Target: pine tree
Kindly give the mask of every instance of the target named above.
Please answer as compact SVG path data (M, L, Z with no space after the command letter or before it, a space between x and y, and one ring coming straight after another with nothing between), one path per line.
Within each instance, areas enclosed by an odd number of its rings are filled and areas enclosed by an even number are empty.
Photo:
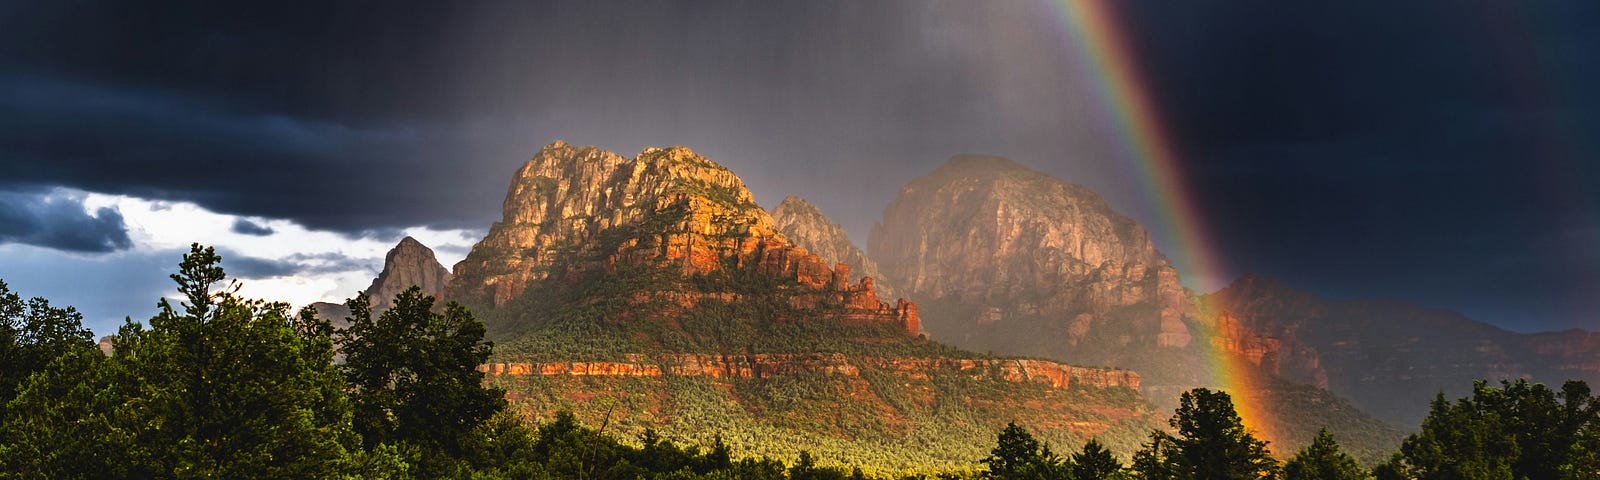
M211 248L194 245L172 277L187 300L181 313L163 298L149 329L130 321L115 336L115 355L111 358L87 349L63 357L26 386L14 405L36 412L23 422L9 422L5 431L48 447L31 446L24 463L53 478L150 477L216 478L331 478L347 473L348 447L355 446L339 377L331 376L329 352L296 332L287 314L288 305L244 300L234 296L235 289L213 292L210 287L226 278L218 256Z
M1285 464L1284 475L1286 480L1359 480L1368 478L1367 472L1363 471L1355 459L1341 451L1339 445L1326 429L1322 429L1311 444L1297 453L1295 457Z
M1061 460L1052 453L1047 445L1042 445L1027 431L1014 423L1010 423L998 436L996 448L992 449L990 455L981 461L988 467L983 478L998 480L1038 480L1065 478L1068 474L1061 464Z
M1081 451L1072 455L1069 463L1071 467L1072 477L1076 480L1097 480L1109 478L1122 471L1122 465L1113 454L1095 439L1091 439L1083 447Z
M1189 477L1182 476L1174 460L1180 455L1177 449L1177 441L1168 434L1157 429L1150 434L1150 440L1142 445L1141 449L1134 454L1130 466L1136 478L1143 480L1172 480Z
M470 432L505 407L504 391L483 387L484 375L475 368L488 359L493 344L483 340L484 326L466 308L452 301L440 312L433 311L434 297L422 294L415 286L397 295L391 308L373 320L367 299L362 296L349 301L351 325L339 337L346 358L344 371L349 384L354 387L355 428L369 448L384 444L411 445L423 452L420 475L435 476L454 471L453 460L464 457L462 442Z
M82 315L72 307L53 308L46 299L36 297L25 301L17 294L11 291L4 281L0 279L0 405L13 398L28 376L43 369L55 358L75 350L94 348L91 333L82 324Z
M1227 393L1198 388L1181 394L1179 408L1169 423L1180 435L1175 438L1161 432L1154 432L1150 441L1134 457L1133 470L1139 477L1150 480L1247 480L1275 478L1279 467L1266 448L1266 442L1256 438L1245 429Z

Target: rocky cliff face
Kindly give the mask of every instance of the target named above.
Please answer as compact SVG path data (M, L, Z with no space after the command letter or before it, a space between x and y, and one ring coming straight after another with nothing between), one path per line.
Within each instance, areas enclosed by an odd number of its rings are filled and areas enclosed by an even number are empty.
M810 251L827 261L846 264L856 277L870 277L874 279L875 288L879 296L885 298L897 298L898 293L886 279L875 262L853 244L844 229L829 219L816 207L800 197L789 196L772 209L770 213L779 231L793 243Z
M387 253L383 270L365 292L371 302L374 313L382 312L391 307L395 296L414 285L420 287L423 294L437 296L442 294L446 285L452 278L452 274L438 262L433 251L408 235Z
M626 264L669 268L690 276L745 269L798 285L791 295L797 305L842 305L849 316L863 321L893 322L912 335L921 330L915 304L881 302L870 278L851 285L847 267L829 264L819 256L788 241L737 176L725 168L682 147L649 148L631 160L594 147L576 147L558 141L544 148L515 174L503 207L503 217L455 268L455 279L447 286L447 297L493 308L508 304L537 282L568 282L588 276L602 275ZM671 292L684 303L693 304L700 291Z
M1148 352L1161 349L1183 350L1190 347L1195 335L1184 320L1191 307L1174 268L1153 245L1144 230L1132 220L1112 211L1100 196L1082 187L1061 181L1002 158L967 155L955 157L930 174L906 185L871 232L868 251L895 284L925 304L925 326L931 337L969 348L1055 358L1073 362L1136 367L1155 361ZM1165 383L1167 377L1192 375L1187 373L1145 375Z

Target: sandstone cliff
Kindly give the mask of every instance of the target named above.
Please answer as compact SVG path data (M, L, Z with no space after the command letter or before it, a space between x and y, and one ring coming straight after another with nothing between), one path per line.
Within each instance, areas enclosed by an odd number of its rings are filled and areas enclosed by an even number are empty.
M1037 383L1061 389L1084 388L1125 388L1137 391L1140 385L1139 374L1125 370L1077 367L1048 361L1027 359L978 359L853 357L839 353L814 353L807 354L712 355L692 354L628 355L626 361L576 361L495 363L480 365L477 370L492 375L659 377L665 375L758 379L776 376L818 374L860 377L862 367L892 373L919 380L944 372L972 372L979 376L992 375L994 379L1018 383Z
M854 275L874 278L877 294L884 298L896 298L896 291L883 275L875 262L853 244L844 229L829 219L816 207L800 197L788 196L772 209L770 213L780 232L796 245L806 249L827 261L842 263L849 266Z
M647 149L631 160L594 147L576 147L557 141L543 149L514 175L503 208L503 217L455 268L455 278L447 287L447 298L495 309L521 297L532 285L548 285L602 276L624 266L640 265L671 269L687 277L750 271L791 284L789 296L797 307L836 306L846 310L845 316L859 321L893 323L912 335L921 331L916 305L903 301L891 303L880 300L871 279L850 284L848 266L826 263L820 256L788 242L735 173L682 147ZM640 299L668 297L692 307L708 291L681 288L668 292L627 292Z
M895 284L924 303L925 328L932 337L968 348L1061 359L1069 362L1132 367L1144 372L1148 383L1193 385L1199 374L1184 355L1153 355L1154 350L1189 351L1195 334L1184 321L1191 307L1176 271L1135 221L1114 212L1098 194L997 157L966 155L954 157L933 172L908 184L888 207L869 237L869 252Z

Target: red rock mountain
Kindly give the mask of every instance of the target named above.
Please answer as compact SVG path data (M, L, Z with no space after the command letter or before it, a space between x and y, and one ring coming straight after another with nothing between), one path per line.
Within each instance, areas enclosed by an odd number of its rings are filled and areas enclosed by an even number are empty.
M481 367L492 384L506 389L513 408L539 420L563 408L592 423L605 422L622 435L635 435L648 428L676 438L704 441L717 434L741 453L791 459L800 448L829 459L873 451L866 468L920 469L968 464L990 448L992 434L1011 421L1029 424L1042 439L1074 446L1092 437L1130 451L1158 419L1139 393L1143 377L1126 369L1075 366L1046 360L1006 358L957 349L922 338L918 305L882 296L873 275L863 255L850 256L841 229L795 199L779 210L781 222L757 205L742 181L729 170L682 147L651 148L630 159L596 148L556 142L542 149L513 175L501 218L456 266L444 296L467 304L483 320L496 347L492 362ZM806 248L783 233L785 225L817 249Z
M792 293L792 303L809 306L825 302L846 306L849 317L864 321L892 322L912 335L921 331L917 306L902 299L891 303L879 298L871 278L851 285L848 265L831 263L782 236L771 216L757 205L742 180L727 169L682 147L647 149L631 160L594 147L576 147L558 141L544 148L514 175L504 204L503 217L455 268L455 278L447 287L447 297L495 309L521 296L532 284L561 274L560 281L612 271L619 265L666 266L694 276L721 270L751 268L775 278L796 282L803 288ZM692 305L694 297L682 301Z
M795 244L819 256L826 261L842 263L849 266L855 278L872 277L879 296L886 298L896 298L897 292L886 279L875 262L853 244L843 228L829 219L816 207L800 197L790 196L782 200L770 213L780 232Z
M1289 451L1306 444L1321 427L1328 427L1367 460L1377 460L1398 445L1399 433L1322 388L1330 383L1315 351L1290 330L1257 320L1252 309L1208 310L1180 285L1178 273L1136 222L1112 210L1099 194L997 157L961 155L905 186L870 233L868 253L894 283L921 303L925 328L933 339L969 349L1046 358L1082 365L1106 365L1138 371L1146 397L1162 408L1174 407L1180 392L1196 386L1221 387L1219 372L1237 378L1249 377L1259 390L1234 393L1283 414L1256 428ZM1211 367L1218 356L1241 357L1253 370L1216 372ZM1294 306L1297 299L1286 296L1285 305Z
M1153 388L1194 386L1199 380L1190 346L1196 334L1184 320L1191 307L1175 269L1153 245L1143 227L1112 210L1097 193L1029 169L1004 158L962 154L904 187L869 234L869 256L878 261L891 281L924 304L924 324L931 337L967 348L1060 359L1076 363L1124 366L1147 372L1145 384Z

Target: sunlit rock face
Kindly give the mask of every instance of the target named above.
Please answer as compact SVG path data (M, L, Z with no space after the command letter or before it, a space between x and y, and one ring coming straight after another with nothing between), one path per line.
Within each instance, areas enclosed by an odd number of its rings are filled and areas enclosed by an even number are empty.
M1086 364L1142 366L1152 350L1188 350L1195 335L1183 320L1191 306L1174 267L1154 247L1143 227L1111 210L1100 195L997 157L965 155L953 158L933 172L905 186L870 233L868 253L903 293L923 303L924 327L933 338L969 348L1013 354L1034 355ZM1181 373L1145 375L1161 382L1175 377L1196 378L1192 367Z
M849 266L849 271L857 277L872 277L878 296L887 299L897 298L898 293L886 279L875 262L853 244L843 228L829 219L816 207L800 197L789 196L773 208L770 213L780 232L796 245L804 248L828 261L841 263Z
M447 297L495 309L519 297L534 281L559 281L605 272L625 264L644 264L679 269L686 274L703 274L727 268L750 269L796 283L802 288L793 292L793 303L802 307L825 301L850 307L845 317L865 321L893 321L913 335L921 330L914 303L880 301L872 281L849 284L848 267L837 268L820 256L791 243L734 173L684 147L649 148L630 160L595 147L575 147L559 141L546 146L514 175L503 208L503 217L455 268L455 279L447 287ZM674 292L680 302L693 306L697 292Z

